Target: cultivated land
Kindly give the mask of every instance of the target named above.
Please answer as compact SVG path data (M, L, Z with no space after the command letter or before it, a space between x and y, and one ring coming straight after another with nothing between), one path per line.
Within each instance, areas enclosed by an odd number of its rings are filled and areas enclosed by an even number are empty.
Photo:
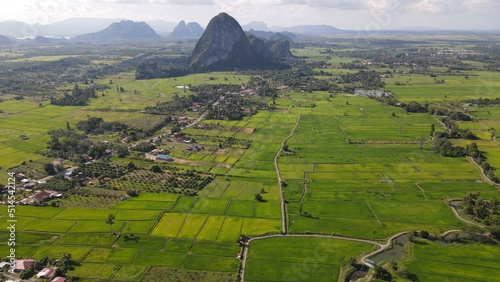
M337 93L291 89L279 92L273 103L269 97L262 98L266 103L275 105L275 110L260 110L239 120L202 120L203 127L188 127L181 132L194 137L204 150L189 152L187 143L161 142L158 148L166 149L177 160L167 165L145 160L136 153L123 158L109 157L109 164L124 166L133 161L139 168L122 176L87 185L78 193L56 202L59 207L17 206L16 211L17 257L59 257L66 252L81 263L67 275L81 277L83 281L291 281L341 281L349 269L350 260L378 250L394 235L406 231L425 230L437 236L449 230L482 231L479 227L467 223L455 216L447 201L478 190L486 198L498 196L498 187L488 184L476 166L466 157L449 158L439 155L432 149L431 128L445 132L437 117L426 112L416 113L372 99L341 91ZM131 69L106 75L93 82L111 85L85 106L54 106L47 101L15 100L11 94L2 95L0 139L0 183L7 183L7 171L23 169L34 180L45 176L42 165L55 159L38 154L50 139L49 130L65 128L67 120L71 128L89 116L120 122L140 128L159 122L160 117L141 112L146 106L195 93L175 86L211 84L249 84L251 74L229 72L198 74L175 78L136 80ZM379 71L394 71L394 75L383 79L385 90L393 92L400 102L429 102L431 106L446 107L451 103L470 99L499 97L499 72L472 70L466 74L448 73L438 67L432 70L446 83L438 84L428 74L407 72L412 67L402 66L395 68L373 65L371 69ZM452 279L459 281L495 281L500 274L498 245L452 243L447 245L425 241L419 244L409 243L404 265L421 281ZM500 107L469 105L466 110L474 120L457 123L461 129L469 129L479 137L475 141L493 167L500 168L500 150L491 133L491 128L500 130ZM316 70L329 71L336 75L358 72L342 64L365 60L349 53L353 47L332 45L335 51L331 56L324 47L296 49L294 55L307 57L308 62L326 61L331 65ZM177 169L213 176L213 181L193 195L181 190L171 193L150 168L157 163L167 172L162 177ZM68 56L44 56L24 57L20 54L0 54L1 64L58 61ZM8 254L7 207L2 204L0 215L0 254ZM229 138L252 141L248 146L239 144L223 148L219 143ZM119 135L110 133L89 137L98 142L108 140L119 143ZM468 146L472 140L452 139L454 145ZM71 84L57 86L57 94L72 88ZM171 125L156 131L155 135L170 133ZM202 113L185 111L185 115L193 119ZM115 216L114 225L105 223L110 213ZM128 197L127 190L137 190L140 196ZM238 244L241 236L258 239ZM115 91L116 86L123 87L125 91ZM118 60L111 59L108 63L118 64ZM104 63L94 58L94 65Z

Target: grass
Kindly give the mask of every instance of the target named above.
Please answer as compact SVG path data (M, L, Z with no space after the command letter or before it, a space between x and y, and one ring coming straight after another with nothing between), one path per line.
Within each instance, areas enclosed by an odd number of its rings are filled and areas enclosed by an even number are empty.
M208 216L204 215L194 214L188 214L185 222L178 234L178 237L183 238L195 238L199 231L202 227L206 221Z
M119 269L119 266L115 264L97 263L83 263L74 269L69 271L68 274L72 276L77 276L86 278L105 279L110 279L114 272Z
M373 247L371 244L321 238L309 238L279 237L255 241L251 243L249 254L249 258L245 275L245 280L250 281L287 281L298 278L307 281L328 281L337 280L339 275L340 267L348 263L349 258Z
M239 263L239 259L235 257L231 258L227 257L207 256L187 255L187 256L183 265L184 268L192 270L217 271L224 272L233 272L237 271Z
M118 246L123 248L144 249L148 249L155 250L162 249L165 245L166 241L166 237L150 236L139 236L121 235L117 242Z
M195 271L175 268L163 267L151 267L148 271L144 276L143 281L159 282L163 282L167 281L171 282L180 281L196 281L219 282L228 282L236 280L236 272L219 272L199 271Z
M216 240L225 219L225 217L221 216L209 216L203 227L198 234L197 239L200 240Z
M193 244L193 241L189 240L179 239L169 239L166 244L165 246L165 250L171 252L176 252L187 253Z
M121 281L140 281L148 269L147 266L126 265L122 265L116 274L114 275L112 280Z
M227 215L240 216L253 217L254 215L254 201L247 201L231 200L231 201L227 210Z
M225 214L225 211L228 204L228 201L224 199L214 199L202 198L198 198L190 212L202 213L211 214L218 214L222 215Z
M103 220L103 221L107 219L109 214L114 214L117 212L113 210L101 209L97 209L75 208L67 208L55 217L55 219L66 220Z
M196 255L209 255L216 256L231 257L235 257L240 250L239 246L235 243L224 243L205 241L197 241L192 248L192 253Z
M54 233L65 233L69 231L75 224L77 222L73 221L53 220L49 219L39 218L34 221L29 225L22 230L27 231L49 232Z
M416 275L419 281L441 280L445 277L455 281L496 281L500 274L500 269L497 258L500 254L498 247L490 245L485 245L477 243L465 244L455 244L444 246L431 243L425 245L413 244L413 259L406 264L410 272Z
M154 221L131 221L126 223L123 229L122 233L127 234L131 233L132 234L140 234L142 235L149 234L156 222Z
M180 196L175 205L172 209L172 211L177 212L188 212L190 209L193 203L193 202L196 198L189 196Z
M243 218L233 217L226 217L222 226L219 232L219 234L217 238L218 241L231 242L236 242L238 239L241 233L241 227L243 222Z
M241 233L250 236L254 236L262 234L273 233L279 233L281 230L281 219L267 219L249 218L245 218L241 229Z
M54 258L58 259L65 253L70 253L73 259L78 260L82 260L87 253L93 248L89 246L58 246L52 245L54 246L41 246L32 257L36 259L38 258L42 258L46 256L50 258Z
M56 244L61 245L79 245L102 246L111 246L115 240L116 236L108 234L87 234L83 235L77 234L68 234L63 236L57 240Z
M158 235L170 237L176 237L184 222L185 218L185 214L175 213L165 213L151 233L153 235Z
M167 252L148 250L140 250L134 260L134 265L151 265L160 266L179 267L187 254L181 253L171 252Z
M54 218L55 216L59 214L63 211L65 210L65 208L45 207L25 206L21 206L16 209L16 215L19 216L32 217L36 216L37 218L48 219Z
M90 251L90 253L85 257L84 262L100 262L119 263L126 264L131 263L137 252L138 251L134 249L122 248L95 248Z
M155 220L159 217L160 213L159 211L141 210L119 210L115 217L118 220L125 221L123 220L134 221Z
M125 223L116 221L114 225L110 226L110 225L105 223L105 219L100 221L80 221L75 224L69 231L69 233L108 233L115 232L120 229L123 225Z

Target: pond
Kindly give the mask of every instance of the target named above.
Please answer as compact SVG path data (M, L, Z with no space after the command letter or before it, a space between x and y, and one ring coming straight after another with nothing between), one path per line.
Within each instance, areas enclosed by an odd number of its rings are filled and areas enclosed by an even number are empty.
M374 261L376 265L377 264L383 261L395 260L396 261L401 259L403 255L404 249L405 244L409 242L408 236L406 235L401 235L393 240L392 243L392 247L373 256L368 259Z

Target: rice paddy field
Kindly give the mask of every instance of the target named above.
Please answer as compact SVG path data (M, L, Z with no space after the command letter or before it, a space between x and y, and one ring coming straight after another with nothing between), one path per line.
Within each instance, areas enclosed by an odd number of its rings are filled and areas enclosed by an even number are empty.
M16 212L18 246L16 250L19 257L57 257L67 251L81 264L67 274L81 277L83 281L264 281L337 281L345 274L350 258L357 258L375 249L374 244L329 238L282 236L255 240L249 245L244 277L240 277L242 247L237 243L242 235L249 238L282 233L282 215L289 235L318 234L371 240L376 243L383 243L394 234L404 231L424 230L437 235L452 229L481 231L457 218L446 203L447 199L464 197L468 192L479 191L486 197L498 197L498 188L485 183L474 164L465 158L444 158L433 151L428 137L432 127L444 131L437 119L426 113L409 113L367 98L341 93L335 94L319 91L309 93L286 91L276 101L276 110L259 112L240 121L204 120L205 125L215 125L209 129L188 128L182 131L188 135L207 138L200 142L206 149L200 152L186 152L187 144L169 144L164 146L175 157L183 161L172 166L192 169L212 175L216 178L195 196L142 191L153 185L126 180L116 184L120 189L141 188L140 195L105 207L44 207L18 206ZM6 100L1 103L0 151L1 183L6 182L6 170L23 162L43 163L52 160L35 153L44 148L49 138L47 131L75 124L89 115L103 118L107 121L119 121L147 125L156 119L138 112L112 112L88 111L93 108L103 108L141 110L146 106L170 99L174 94L187 95L191 93L175 86L211 83L247 83L251 76L228 73L206 73L177 78L137 81L131 72L109 76L96 83L113 83L112 87L86 107L59 107L27 100ZM494 281L498 276L498 246L476 244L430 245L412 244L413 257L405 265L421 281ZM400 101L440 104L482 96L492 98L498 96L498 74L478 71L466 79L461 76L437 76L447 83L436 85L433 78L415 74L402 74L384 80L387 89L393 92ZM467 111L474 117L473 121L459 123L460 128L470 129L481 138L475 141L494 167L500 167L500 146L491 138L490 129L500 130L500 111L498 107L470 107ZM8 254L7 209L2 204L0 212L0 253ZM213 139L230 137L252 141L247 148L237 146L221 150ZM294 54L308 57L312 61L326 58L319 48L297 49ZM351 59L338 57L330 59L334 64L349 63ZM132 159L113 159L116 164L125 165ZM105 222L110 214L116 217L113 225ZM471 141L453 140L457 145L467 145ZM286 150L282 150L282 141L289 136ZM113 91L116 86L124 87L125 93ZM405 86L396 86L395 81L408 81ZM281 197L285 204L285 216L281 211ZM26 135L28 140L19 140L19 135ZM149 177L136 172L133 177ZM277 173L281 178L282 196Z

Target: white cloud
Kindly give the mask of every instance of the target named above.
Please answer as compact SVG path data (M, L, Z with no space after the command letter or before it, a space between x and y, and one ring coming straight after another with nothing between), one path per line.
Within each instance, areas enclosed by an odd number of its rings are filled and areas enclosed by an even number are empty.
M215 1L211 0L94 0L92 1L106 3L127 4L158 4L179 5L213 5Z

